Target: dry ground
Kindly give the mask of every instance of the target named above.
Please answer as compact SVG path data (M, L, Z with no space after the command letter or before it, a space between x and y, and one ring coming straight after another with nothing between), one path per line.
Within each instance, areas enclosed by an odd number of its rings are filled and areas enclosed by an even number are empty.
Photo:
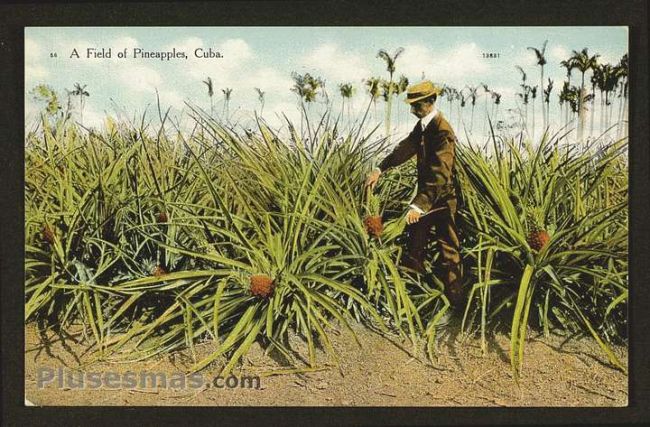
M437 358L433 366L420 354L416 359L410 354L411 346L399 337L386 339L361 326L353 326L361 343L360 349L348 331L332 332L332 341L340 360L341 372L322 354L323 370L294 374L266 375L283 367L273 359L264 355L257 343L246 356L243 365L235 371L235 375L260 375L261 388L206 388L183 390L169 388L107 389L83 390L67 387L60 388L53 383L39 389L36 384L37 369L44 368L75 370L90 357L86 347L82 344L80 335L63 339L49 332L47 345L33 324L26 327L26 397L37 405L89 405L284 406L626 406L628 399L628 379L626 374L612 367L594 340L553 335L548 338L531 335L526 345L523 377L518 386L513 379L508 358L509 342L507 335L494 332L489 335L487 353L482 355L479 340L460 333L460 326L454 323L442 333L438 345ZM83 368L87 372L166 372L170 377L179 375L192 362L187 350L149 360L129 363L99 362ZM209 367L202 373L206 381L213 379L218 372L216 367ZM207 343L197 346L198 356L209 354L212 344ZM627 364L627 348L614 348L622 363ZM303 344L297 339L292 345L299 350Z

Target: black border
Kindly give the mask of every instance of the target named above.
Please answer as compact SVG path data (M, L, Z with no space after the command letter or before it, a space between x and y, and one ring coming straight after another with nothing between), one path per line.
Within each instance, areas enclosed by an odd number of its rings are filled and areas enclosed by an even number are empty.
M0 6L0 50L3 105L0 126L2 153L0 157L0 233L1 241L0 264L1 351L2 425L84 425L97 424L152 425L193 424L277 425L332 424L336 425L519 424L627 424L649 422L650 363L647 333L650 327L648 314L650 292L641 290L650 276L649 249L650 243L650 139L648 135L648 3L644 0L525 1L521 0L466 1L438 0L434 2L388 1L377 3L362 1L300 2L263 2L241 1L225 2L145 3L35 2ZM626 408L308 408L102 407L61 407L27 408L23 407L24 387L23 285L24 245L24 194L23 179L24 157L24 78L24 26L237 26L573 26L606 25L629 26L630 86L632 90L630 108L630 191L630 406Z

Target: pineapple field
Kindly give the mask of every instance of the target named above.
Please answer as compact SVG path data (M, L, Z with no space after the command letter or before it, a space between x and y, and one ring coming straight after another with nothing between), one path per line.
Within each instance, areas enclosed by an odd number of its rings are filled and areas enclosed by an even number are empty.
M417 179L412 162L387 172L373 192L364 189L365 178L391 144L362 123L344 130L330 110L313 123L298 126L287 119L280 131L258 118L253 129L240 129L194 106L189 104L190 131L161 113L158 128L143 117L139 123L107 117L102 130L90 130L66 118L43 116L37 129L27 133L25 151L25 322L40 331L77 331L94 362L138 363L183 351L191 359L186 372L215 371L225 376L237 370L253 349L283 362L277 373L311 372L326 367L342 369L335 341L342 332L360 344L359 332L369 331L387 341L396 336L407 344L405 350L424 365L435 365L442 327L436 326L450 306L436 277L416 275L399 266L404 247L405 212ZM609 367L625 372L626 362L615 349L627 343L628 251L628 217L627 138L598 138L579 145L568 140L569 131L543 134L536 139L502 136L493 129L485 146L463 139L458 146L457 161L462 197L458 218L468 294L458 328L478 341L481 355L489 353L490 334L495 325L507 325L508 369L516 382L534 368L525 363L530 336L590 337Z

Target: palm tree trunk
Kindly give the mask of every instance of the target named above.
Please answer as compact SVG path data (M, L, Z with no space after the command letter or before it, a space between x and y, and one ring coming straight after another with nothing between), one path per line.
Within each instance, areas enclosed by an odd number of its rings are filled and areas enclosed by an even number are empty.
M624 89L623 92L623 122L625 123L623 126L623 137L627 138L628 134L628 128L630 121L628 118L628 109L630 105L630 101L628 95L627 96L628 90L629 89Z
M542 93L541 99L541 103L543 120L543 131L547 126L547 116L545 115L544 108L544 68L542 64L541 66L541 80L540 89Z
M473 126L474 110L475 106L473 103L472 105L471 121L470 128L470 132L474 131L473 130Z
M526 102L525 107L525 112L524 127L527 133L528 133L528 105Z
M594 130L595 102L595 91L592 91L592 98L591 102L592 106L590 115L591 117L590 132L589 136L593 138Z
M613 106L613 102L611 102L609 108L609 115L608 122L611 127L612 121L612 117L614 108Z
M488 120L489 122L488 109L488 99L486 95L485 102L485 113L486 117L483 126L482 133L485 134L485 130Z
M534 142L535 138L535 100L533 100L532 107L532 139Z
M389 84L388 95L386 103L386 110L385 125L386 137L390 145L391 133L390 124L391 120L392 98L392 75Z
M624 93L624 83L622 80L621 85L621 90L620 95L619 108L617 116L618 118L617 123L618 121L617 130L617 139L618 139L622 138L623 116Z
M581 86L579 94L578 103L578 139L581 143L583 139L584 123L584 108L583 104L584 98L583 100L584 86L584 77L585 73L583 71L582 75Z
M80 122L83 126L83 97L82 95L78 95L80 96Z

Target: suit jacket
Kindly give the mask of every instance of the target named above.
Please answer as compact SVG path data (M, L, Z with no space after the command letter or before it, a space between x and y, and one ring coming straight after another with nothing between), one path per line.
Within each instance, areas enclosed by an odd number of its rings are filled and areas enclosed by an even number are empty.
M419 120L409 135L397 145L393 151L378 165L381 171L400 165L410 159L413 155L417 155L417 165L418 185L417 194L412 203L427 212L434 208L449 206L454 212L456 205L456 192L454 187L455 171L454 164L457 139L448 121L438 112L422 132Z

